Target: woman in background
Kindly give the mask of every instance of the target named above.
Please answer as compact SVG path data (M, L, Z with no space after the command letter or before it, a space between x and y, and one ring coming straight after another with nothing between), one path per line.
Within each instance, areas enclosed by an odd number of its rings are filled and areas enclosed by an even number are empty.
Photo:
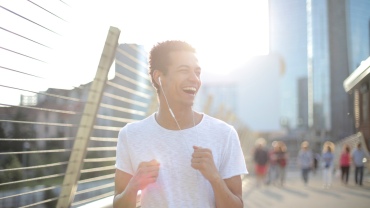
M348 184L349 172L351 160L350 147L347 145L345 145L341 154L340 159L341 177L341 179L342 183L347 184Z
M321 158L322 158L323 163L324 167L323 172L323 187L326 188L330 188L330 187L332 183L332 179L334 163L334 158L333 149L331 145L327 143L324 143L323 151L324 151Z

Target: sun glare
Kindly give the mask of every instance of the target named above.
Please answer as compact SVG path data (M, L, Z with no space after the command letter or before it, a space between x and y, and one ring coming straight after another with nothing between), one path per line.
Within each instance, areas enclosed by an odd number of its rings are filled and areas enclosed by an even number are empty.
M95 74L106 35L110 26L118 27L121 31L119 43L133 43L143 45L149 50L155 43L171 39L184 40L192 44L197 50L202 70L209 73L226 74L246 62L250 57L268 53L268 0L254 1L250 0L202 1L193 0L183 1L159 0L155 1L149 0L125 1L116 0L96 1L82 0L71 2L69 9L53 8L55 12L68 19L68 23L57 25L50 22L50 27L55 28L62 34L56 42L40 37L54 48L49 53L48 49L39 52L31 47L22 47L31 51L30 54L36 57L48 57L47 64L42 68L25 63L13 63L14 68L27 69L27 73L41 76L46 78L44 84L35 84L33 91L45 90L49 87L69 88L90 82ZM7 33L1 32L0 36L7 40L8 48L21 47L25 45L12 40L16 37L6 37ZM18 27L19 31L23 31L27 34L27 30L8 17L9 28ZM20 6L11 1L6 3L19 10ZM36 12L26 10L32 17ZM4 62L14 60L10 58L4 58ZM44 16L38 14L40 18L45 20ZM9 15L5 11L1 15ZM38 31L32 31L36 36Z
M267 54L269 46L268 29L268 0L262 0L256 1L246 0L212 1L204 1L190 0L183 2L164 0L152 1L144 0L127 3L115 1L116 6L111 13L106 16L110 23L122 29L122 33L120 39L122 43L133 43L144 44L149 48L157 42L172 39L185 40L192 44L197 50L202 67L202 69L210 73L226 74L244 63L253 56Z

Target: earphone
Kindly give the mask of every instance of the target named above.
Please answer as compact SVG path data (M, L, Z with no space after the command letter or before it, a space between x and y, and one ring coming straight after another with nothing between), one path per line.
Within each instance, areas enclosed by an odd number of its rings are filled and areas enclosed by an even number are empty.
M158 79L160 87L164 96L166 103L168 107L169 111L171 115L175 120L175 121L177 124L179 128L180 129L181 129L173 112L172 109L171 109L165 94L162 86L161 80L160 76Z

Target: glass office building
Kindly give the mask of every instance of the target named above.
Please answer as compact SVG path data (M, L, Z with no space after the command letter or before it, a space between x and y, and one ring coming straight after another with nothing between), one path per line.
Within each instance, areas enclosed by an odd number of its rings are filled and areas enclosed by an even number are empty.
M281 95L280 102L280 117L283 125L288 125L293 129L306 126L307 130L311 130L320 140L334 140L341 139L354 133L351 107L353 102L343 89L343 81L361 62L369 56L369 48L370 6L370 1L364 0L311 0L303 1L269 0L270 12L270 52L279 54L285 64L285 73L281 81L280 91ZM307 82L307 95L303 93L305 79ZM302 104L307 101L307 108ZM308 112L307 119L304 111Z
M307 50L306 13L306 1L288 0L269 0L269 12L270 16L269 20L270 24L270 53L275 54L280 57L285 66L284 73L281 77L280 95L281 97L279 107L280 105L280 121L282 126L290 128L296 128L299 124L298 111L298 78L307 77Z

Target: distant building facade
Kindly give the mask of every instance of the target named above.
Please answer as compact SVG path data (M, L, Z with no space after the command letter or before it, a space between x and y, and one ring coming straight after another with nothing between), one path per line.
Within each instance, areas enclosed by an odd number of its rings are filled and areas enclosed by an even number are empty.
M369 16L370 2L365 0L323 0L291 1L269 0L270 14L270 51L281 55L286 67L285 74L281 80L281 99L284 107L280 111L281 117L288 121L293 129L307 125L308 132L319 140L337 140L353 134L354 130L351 112L353 100L343 91L342 82L361 61L369 55L369 34L370 20ZM301 81L307 77L307 97L297 96L302 89ZM302 121L303 110L308 112L307 122ZM307 109L303 109L302 102L308 101Z

